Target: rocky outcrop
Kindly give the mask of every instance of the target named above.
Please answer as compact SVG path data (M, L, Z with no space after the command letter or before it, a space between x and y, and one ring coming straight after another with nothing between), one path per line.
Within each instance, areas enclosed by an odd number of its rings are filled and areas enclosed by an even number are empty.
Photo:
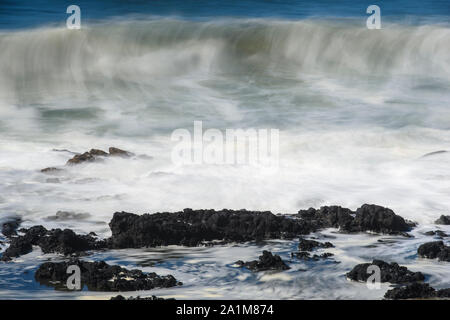
M1 258L2 261L9 261L16 257L32 252L32 246L39 246L44 253L59 253L67 255L83 252L89 250L96 250L106 248L107 244L105 240L98 240L94 237L90 235L79 235L69 229L62 230L58 229L47 230L42 226L35 226L29 229L21 229L20 231L25 234L11 239L10 246L6 249Z
M124 212L116 212L109 225L112 231L111 244L113 248L131 248L148 247L164 245L174 245L195 246L219 239L223 243L252 241L257 240L291 238L303 234L307 234L314 230L314 226L306 221L283 216L277 216L269 212L257 212L242 210L238 211L228 210L217 211L213 210L198 210L186 209L182 212L168 213L162 213L138 215Z
M299 210L298 216L307 221L317 224L318 227L325 228L339 228L340 231L350 233L367 231L390 234L401 234L407 236L406 232L411 230L413 224L405 221L402 217L397 215L390 209L376 205L364 204L354 212L349 209L336 206L326 206L319 209L311 208L307 210Z
M276 270L278 271L287 270L291 268L285 264L281 257L277 255L273 255L270 251L263 251L263 255L259 256L259 260L256 260L248 262L244 262L240 260L234 263L241 267L245 267L250 270L257 272L271 270Z
M304 251L301 251L297 252L293 252L291 253L291 257L295 257L302 260L307 261L318 261L323 259L327 259L333 256L333 254L331 253L326 253L328 252L318 255L316 254L312 255L308 252Z
M79 266L81 274L81 289L85 286L91 291L127 291L148 290L156 288L166 288L181 285L172 275L160 276L155 273L144 273L140 270L129 270L116 265L112 266L103 261L95 262L89 262L78 260L72 260L67 262L61 262L57 263L49 262L42 264L35 273L35 280L41 284L63 290L67 290L66 285L67 279L71 274L67 272L69 266Z
M376 266L380 268L380 282L401 283L405 283L421 281L425 279L424 275L420 272L415 272L409 271L405 266L400 266L394 262L390 264L385 262L381 260L373 260L372 263L368 263L360 264L356 265L350 272L346 274L347 278L355 281L366 282L373 272L368 273L367 271L369 266Z
M313 240L309 240L301 238L299 242L299 243L298 247L300 251L311 251L318 248L330 248L335 246L332 243L328 242L326 242L324 243Z
M441 298L450 298L450 289L446 289L436 290L428 284L424 283L412 283L406 286L395 288L387 291L384 296L387 299L399 300L400 299L425 299L434 298L432 299Z
M1 227L1 232L5 237L9 238L13 236L17 235L17 230L20 225L22 221L23 220L19 217L12 217L7 220L9 221L4 222Z
M420 245L418 249L418 254L420 257L424 257L430 259L436 259L436 258L441 261L445 261L450 262L450 246L446 246L443 241L437 241L433 242L430 242Z
M67 165L74 165L86 162L92 162L101 160L106 157L114 156L123 157L130 157L135 155L130 152L113 147L109 147L109 153L102 150L96 149L91 149L90 151L80 154L76 154L72 159L68 160Z
M425 235L430 236L435 236L441 238L449 237L447 236L449 235L444 232L440 230L436 230L434 231L429 231L424 233Z
M435 224L448 225L450 225L450 215L446 215L448 216L441 215L441 217L435 221Z

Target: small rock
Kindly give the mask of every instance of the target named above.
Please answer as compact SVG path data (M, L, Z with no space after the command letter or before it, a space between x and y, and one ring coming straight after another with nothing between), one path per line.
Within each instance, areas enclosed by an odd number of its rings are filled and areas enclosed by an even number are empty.
M369 266L375 265L379 267L381 272L381 282L400 283L406 283L411 282L422 281L425 279L424 275L420 272L415 272L409 271L405 266L400 266L394 262L390 264L385 262L381 260L373 260L372 263L368 263L360 264L356 265L350 272L346 274L348 278L355 281L366 282L373 272L369 273L367 271Z
M134 154L130 152L113 147L110 147L109 150L109 155L114 156L129 157L134 156Z
M260 256L258 260L248 262L244 262L240 260L236 262L237 266L249 268L247 269L258 272L260 271L275 270L287 270L291 268L286 265L283 261L280 256L274 255L268 251L263 251L263 255Z
M400 299L416 299L431 298L436 297L436 290L428 284L424 283L413 283L404 287L400 287L389 290L385 293L384 297L387 299L399 300Z
M439 261L445 261L450 262L450 246L446 246L443 242L444 241L436 241L434 242L430 242L420 245L418 249L418 255L429 259L434 259L438 258Z
M441 215L441 217L435 221L435 224L448 225L450 225L450 215L446 215L448 216Z
M320 248L330 248L335 246L332 243L328 242L323 243L313 240L309 240L301 238L299 242L298 248L302 251L312 251L313 249Z

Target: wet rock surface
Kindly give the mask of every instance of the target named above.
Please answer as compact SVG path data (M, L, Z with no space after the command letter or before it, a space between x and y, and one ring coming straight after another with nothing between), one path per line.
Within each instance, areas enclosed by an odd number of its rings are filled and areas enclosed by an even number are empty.
M276 270L281 271L290 269L290 267L285 264L281 257L277 255L273 255L270 251L263 251L263 255L259 256L259 260L256 260L248 262L244 262L240 260L235 263L241 267L245 267L250 270L256 272L272 270Z
M111 156L128 157L134 156L134 154L130 152L113 147L109 147L109 153L99 149L92 149L89 151L81 154L77 154L71 159L67 161L67 165L74 165L82 163L87 162L101 161L103 158Z
M420 272L413 272L409 270L405 267L401 266L394 262L390 264L381 260L373 260L372 263L368 263L360 264L356 265L351 271L346 274L347 278L355 281L366 282L373 273L373 271L369 272L367 271L370 266L376 266L380 268L381 273L380 275L381 277L380 282L401 283L405 283L421 281L425 279L424 275Z
M42 264L35 273L35 280L41 284L52 287L59 290L67 289L66 284L68 278L71 274L67 272L69 266L79 266L81 274L81 287L86 286L91 291L103 291L107 292L114 291L127 291L148 290L156 288L166 288L181 285L172 275L160 276L155 273L145 273L140 270L130 270L117 266L112 266L103 261L94 262L90 262L78 260L72 260L67 262L61 262L57 263L49 262Z
M358 232L369 231L381 233L407 235L406 232L411 230L413 224L405 221L402 217L397 215L390 209L376 205L365 204L355 211L337 206L325 206L318 209L311 208L307 210L299 210L298 216L306 220L316 224L321 228L330 228L328 227L338 228L343 232L353 233Z
M446 246L443 241L437 241L433 242L430 242L420 245L418 249L418 254L420 257L424 257L430 259L436 259L436 258L440 261L445 261L450 262L450 246Z
M295 258L307 261L317 261L330 258L330 257L335 256L331 253L325 253L318 255L317 254L311 255L311 253L305 251L301 251L299 252L295 252L291 253L291 257L295 257Z
M196 246L210 241L219 240L223 243L252 241L257 240L291 238L301 234L308 234L316 228L308 222L283 216L277 216L269 212L262 212L223 210L219 211L211 210L196 210L186 209L182 212L170 213L162 213L138 215L124 212L115 213L109 225L112 231L111 244L113 248L135 248L165 245L173 245Z
M13 218L9 218L8 221L4 222L1 226L1 232L5 237L9 238L13 236L17 235L17 230L19 227L22 221L23 220L19 217L11 217Z
M446 215L441 215L441 217L435 221L435 224L448 225L450 225L450 215L444 216Z
M311 251L318 248L330 248L335 246L332 243L328 242L324 242L324 243L313 240L309 240L301 238L299 241L299 243L298 247L300 251Z
M395 288L387 291L384 296L387 299L399 300L400 299L424 299L435 298L433 299L440 298L450 298L450 289L446 289L436 290L428 284L424 283L412 283L406 286Z
M434 236L442 238L444 238L450 236L443 231L439 230L434 230L436 231L431 231L425 232L425 235L432 236Z
M90 235L79 235L69 229L62 230L58 229L47 230L42 226L35 226L29 229L24 229L18 230L25 234L12 238L11 239L10 246L6 249L1 258L2 261L9 261L13 258L32 252L32 246L39 246L44 253L60 253L66 255L83 252L89 250L96 250L106 248L107 244L105 240L98 240L94 237Z

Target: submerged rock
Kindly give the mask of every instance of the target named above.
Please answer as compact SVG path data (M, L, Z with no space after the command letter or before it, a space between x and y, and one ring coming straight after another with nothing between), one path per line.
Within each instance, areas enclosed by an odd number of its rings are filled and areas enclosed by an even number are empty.
M450 225L450 215L446 215L448 216L441 215L441 217L435 221L435 224L448 225Z
M129 157L134 156L134 154L130 152L113 147L110 147L109 150L109 155L114 156Z
M425 235L430 236L436 236L440 238L442 238L449 237L447 236L449 235L444 232L440 230L436 230L434 231L429 231L424 233Z
M400 266L394 262L390 264L385 262L381 260L373 260L372 263L357 264L349 273L345 274L348 278L355 281L366 282L373 272L368 273L367 270L369 266L378 266L381 272L380 276L381 276L380 282L401 283L406 283L411 282L422 281L425 279L424 275L420 272L415 272L409 271L405 266Z
M77 220L83 220L89 218L91 215L88 213L79 213L63 211L59 211L53 216L49 216L45 219L51 221L58 221Z
M418 249L418 255L429 259L436 259L436 258L441 261L445 261L450 262L450 246L446 246L443 241L437 241L433 242L430 242L420 245Z
M244 262L240 260L235 263L241 267L245 267L252 271L259 272L259 271L276 270L287 270L291 268L285 264L281 257L277 255L273 255L270 251L263 251L263 255L259 256L259 260L256 260L248 262Z
M69 266L75 265L79 267L81 272L81 288L86 285L89 291L127 291L148 290L156 288L166 288L181 285L172 275L160 276L155 273L144 273L140 270L129 270L116 265L112 266L103 261L95 262L89 262L78 260L73 260L66 262L61 262L57 263L49 262L42 264L35 273L35 278L37 282L44 285L53 287L56 289L67 290L66 285L67 279L71 274L67 272Z
M6 249L1 258L2 261L9 261L16 257L32 252L32 245L39 246L44 253L60 253L66 255L83 252L89 250L96 250L106 248L107 244L105 240L98 240L90 235L79 235L69 229L62 230L58 229L47 230L42 226L35 226L29 229L21 229L25 234L11 239L10 246Z
M384 297L387 299L392 299L396 300L401 299L415 299L438 298L450 298L450 289L446 289L436 290L428 284L424 283L413 283L404 287L400 287L389 290L385 293Z
M165 245L174 245L195 246L219 239L223 243L252 241L256 240L290 238L303 234L307 234L316 229L306 221L283 216L277 216L269 212L257 212L242 210L238 211L228 210L217 211L213 210L198 210L186 209L182 212L146 214L140 216L135 214L123 212L116 212L109 225L112 231L111 244L113 248L135 248Z
M331 253L326 253L328 252L319 255L315 254L312 257L311 254L308 252L304 251L300 251L298 252L293 252L291 253L291 257L295 257L302 260L309 261L318 261L322 259L327 259L333 256L335 256Z
M48 167L46 168L45 168L39 171L43 172L41 173L51 174L55 174L60 172L64 170L63 169L54 167Z
M310 240L304 239L301 238L299 242L298 248L302 251L312 251L313 249L320 248L330 248L335 246L332 243L328 242L322 243L314 240Z
M91 149L90 151L80 154L76 154L72 159L68 160L67 164L69 165L73 165L82 163L87 162L91 162L98 161L105 157L113 156L128 157L134 156L134 154L130 152L113 147L109 147L109 153L99 149Z
M338 206L325 206L318 209L311 208L307 210L300 210L297 215L305 220L315 223L321 228L339 228L342 232L346 232L350 233L368 231L380 233L408 235L405 233L411 230L413 225L405 221L402 217L397 215L390 209L381 206L365 204L354 212L349 209Z

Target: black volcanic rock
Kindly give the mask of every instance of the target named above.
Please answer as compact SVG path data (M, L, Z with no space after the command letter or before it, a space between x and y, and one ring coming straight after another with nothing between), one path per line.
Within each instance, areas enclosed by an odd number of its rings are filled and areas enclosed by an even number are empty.
M307 234L315 230L314 226L306 221L283 216L277 216L269 212L263 212L223 210L219 211L211 210L196 210L186 209L182 212L146 214L140 216L135 214L123 212L116 212L109 225L112 231L111 244L112 248L131 248L148 247L164 245L174 245L195 246L215 240L220 240L225 243L234 242L241 242L270 239L292 238L301 234Z
M83 251L100 249L108 247L106 241L102 240L98 240L90 235L81 235L75 234L72 230L68 229L63 230L57 229L48 230L41 226L35 226L28 229L21 229L20 231L26 234L11 239L10 246L6 249L1 258L2 261L8 261L15 257L19 257L32 251L32 245L38 246L42 249L43 253L60 253L66 255L83 252Z
M172 275L160 276L155 273L144 273L140 270L130 270L117 266L112 266L103 261L97 262L89 262L77 260L71 260L73 261L55 263L49 262L42 264L35 273L35 278L37 282L44 285L53 287L56 289L67 290L66 285L67 280L70 275L67 272L68 267L74 265L79 266L81 273L81 287L86 286L91 291L127 291L148 290L156 288L166 288L181 285Z
M433 231L429 231L424 233L425 235L430 236L436 236L442 238L449 237L447 236L449 235L444 232L440 230L437 230Z
M293 252L291 253L291 257L295 257L302 260L309 261L318 261L322 259L328 259L328 258L333 256L333 254L331 253L326 253L328 252L319 255L315 254L311 256L312 255L308 252L304 251L301 251L297 252Z
M400 299L413 299L434 298L437 294L435 289L428 284L424 283L412 283L404 287L400 287L389 290L385 293L384 297L387 299L399 300Z
M22 221L20 217L14 217L7 221L2 224L1 232L5 237L9 238L12 236L18 235L17 234L17 232L16 232Z
M442 298L446 299L450 298L450 288L438 290L435 289L428 284L424 283L413 283L404 287L400 287L392 289L387 291L384 297L387 299L392 299L396 300L403 299L425 299L429 298L436 299Z
M448 225L450 225L450 215L446 215L448 216L441 215L441 217L435 221L435 224Z
M335 246L332 243L328 242L326 242L324 243L313 240L309 240L301 238L298 246L299 250L304 251L312 251L313 249L320 248L330 248Z
M450 262L450 246L446 246L443 241L437 241L433 242L430 242L420 245L418 249L418 254L419 256L431 259L438 259L441 261L445 261Z
M415 272L409 271L405 266L400 266L394 262L390 264L385 262L381 260L373 260L372 263L368 263L360 264L356 265L350 272L346 274L348 278L355 281L366 282L367 280L372 274L367 272L368 267L372 265L378 266L381 272L380 276L381 276L380 282L401 283L406 283L411 282L422 281L425 279L423 274L420 272Z
M411 225L406 222L402 217L397 215L390 209L381 206L365 204L354 212L349 209L336 206L325 206L318 209L311 208L307 210L299 210L298 216L307 221L314 222L319 228L338 228L343 232L350 233L368 231L391 234L399 234L406 235L405 233L411 229Z
M258 272L261 271L273 270L277 270L281 271L290 269L290 267L286 265L283 261L280 256L274 255L268 251L263 251L263 255L259 256L259 260L256 260L248 262L244 262L240 260L235 263L241 267L245 267L252 271Z

